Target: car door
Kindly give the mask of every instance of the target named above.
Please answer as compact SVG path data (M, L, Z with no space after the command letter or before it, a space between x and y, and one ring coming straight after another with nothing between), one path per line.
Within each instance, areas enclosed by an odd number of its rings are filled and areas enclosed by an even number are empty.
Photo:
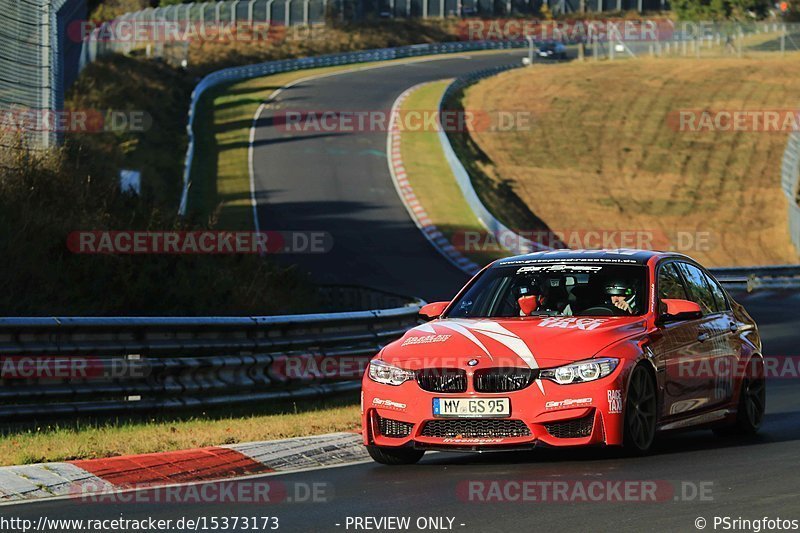
M711 406L726 402L731 398L733 385L733 374L731 340L731 318L724 306L719 304L708 275L697 266L681 261L679 267L684 277L691 300L699 304L704 315L700 325L699 339L701 343L702 358L697 365L698 384L706 381L705 402L706 406Z
M703 271L706 281L715 299L718 317L718 323L715 325L723 331L718 345L718 349L714 354L715 381L714 385L715 401L723 403L732 399L735 388L736 373L740 369L740 362L742 355L742 348L740 336L739 337L741 325L734 314L729 300L721 285L709 273Z
M698 382L693 369L705 358L704 349L700 337L705 321L701 319L659 322L657 333L652 336L651 346L658 371L658 380L662 393L661 415L663 419L679 416L703 407L707 402L707 398L704 394L708 387L707 381ZM689 291L676 261L669 261L658 266L657 275L658 315L663 315L666 309L663 299L690 300Z

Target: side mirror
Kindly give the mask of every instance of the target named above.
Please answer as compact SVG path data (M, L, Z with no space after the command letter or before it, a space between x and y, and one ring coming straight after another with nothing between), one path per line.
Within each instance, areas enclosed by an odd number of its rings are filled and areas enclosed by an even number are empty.
M701 318L703 315L701 307L696 303L691 301L679 299L664 299L660 301L666 305L666 311L660 316L660 322L665 322L685 320L692 320Z
M422 317L429 319L434 319L439 318L450 303L451 302L435 302L424 305L420 310L419 313Z

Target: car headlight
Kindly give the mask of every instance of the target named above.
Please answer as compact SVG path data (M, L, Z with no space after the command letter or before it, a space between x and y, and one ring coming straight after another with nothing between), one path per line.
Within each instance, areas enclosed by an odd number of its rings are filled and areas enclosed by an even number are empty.
M555 382L559 384L568 384L590 382L604 377L609 375L614 371L620 360L613 358L602 358L576 362L556 368L541 370L539 375L540 379L547 379Z
M383 384L398 386L409 380L414 380L416 376L415 372L399 368L379 360L374 360L370 362L368 376L374 381Z

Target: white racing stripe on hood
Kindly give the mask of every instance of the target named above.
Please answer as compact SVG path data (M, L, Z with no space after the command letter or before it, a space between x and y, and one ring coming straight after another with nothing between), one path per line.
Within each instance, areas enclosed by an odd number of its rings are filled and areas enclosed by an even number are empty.
M437 334L435 327L452 330L468 339L476 345L493 361L493 357L487 348L473 332L477 332L502 344L520 358L530 369L538 369L539 365L529 347L519 336L494 321L482 321L478 322L453 319L433 324L424 324L411 329L422 333ZM542 381L538 379L534 382L544 395L544 389Z
M465 337L475 344L493 361L492 355L482 342L468 329L461 324L453 321L449 321L434 324L438 327L451 330ZM426 333L435 334L437 333L432 324L423 324L412 329L412 331L418 331Z
M538 370L539 366L532 352L525 342L517 335L495 322L489 321L480 321L482 322L463 324L472 330L482 334L502 344L513 352L524 361L529 368ZM541 392L544 394L544 389L541 380L537 379L536 383Z

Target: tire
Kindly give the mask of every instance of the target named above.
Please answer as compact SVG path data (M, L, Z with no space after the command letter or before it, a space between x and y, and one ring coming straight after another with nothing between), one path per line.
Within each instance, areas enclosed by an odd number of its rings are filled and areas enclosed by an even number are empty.
M623 446L626 452L633 455L644 455L649 451L655 438L657 415L657 404L656 389L652 374L641 364L633 368L627 391L624 412L624 425Z
M716 434L722 436L753 436L758 432L763 421L766 404L766 387L763 358L758 357L751 360L746 373L742 380L736 418L733 424L713 429Z
M409 465L417 463L424 455L424 450L418 450L411 448L394 448L380 447L372 445L368 445L367 450L372 459L380 464L389 465Z

